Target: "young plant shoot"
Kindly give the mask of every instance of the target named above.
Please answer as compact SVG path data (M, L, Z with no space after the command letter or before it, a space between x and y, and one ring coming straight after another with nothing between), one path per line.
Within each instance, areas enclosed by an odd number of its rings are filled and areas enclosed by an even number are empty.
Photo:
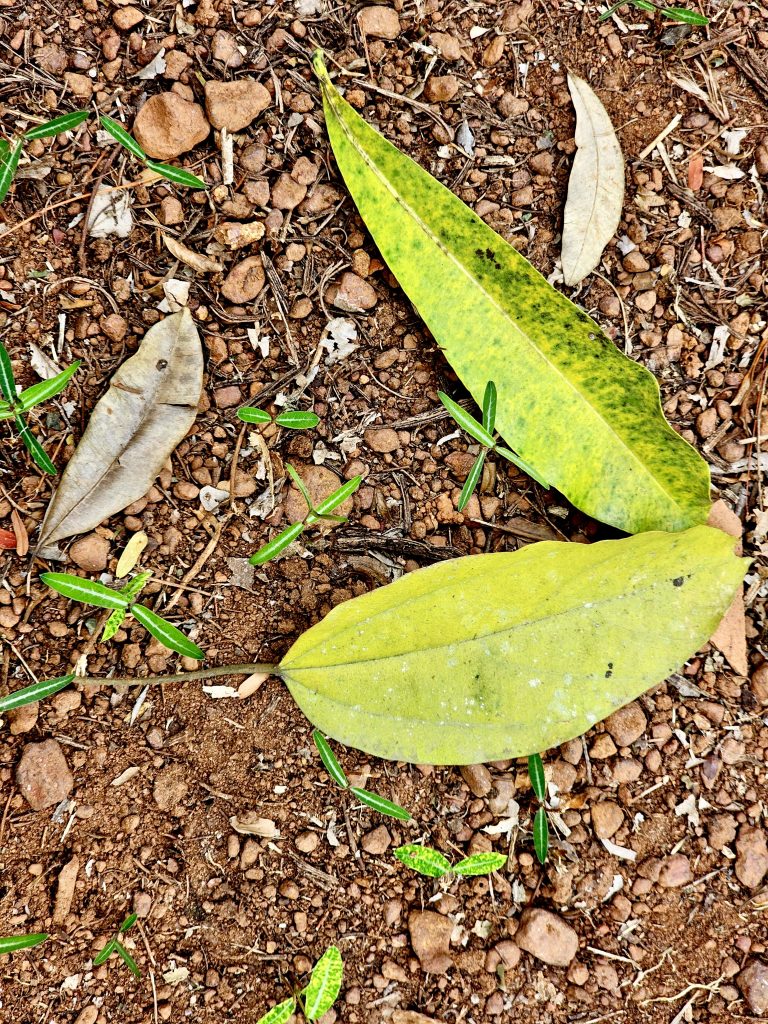
M613 4L599 17L598 22L606 21L611 16L628 1L635 9L647 12L658 12L663 16L671 20L696 26L705 26L709 24L709 19L705 16L696 11L678 7L663 7L651 2L651 0L621 0Z
M39 933L5 937L0 937L0 956L32 948L44 942L48 937L47 933Z
M534 847L537 858L541 864L545 863L548 855L549 837L549 826L546 805L546 781L541 755L537 753L529 756L528 761L528 769L532 787L540 805L534 818L533 831Z
M427 877L440 878L450 875L463 877L489 874L504 867L508 858L503 854L490 852L475 854L461 860L454 865L438 850L416 844L408 844L397 848L394 852L395 857L407 867Z
M340 992L343 976L343 962L339 949L335 946L330 946L313 968L308 984L294 995L273 1007L258 1020L257 1024L285 1024L299 1008L308 1022L318 1020L331 1009Z
M40 382L18 393L9 354L4 346L0 342L0 389L2 396L0 403L0 419L12 419L23 442L36 464L47 473L56 476L56 469L41 445L32 433L26 419L26 414L36 406L60 393L65 387L80 365L80 359L52 378Z
M126 933L135 923L138 916L133 912L124 920L115 936L110 940L106 944L93 960L93 967L99 966L104 963L113 953L117 953L137 980L141 976L141 971L133 958L120 940L120 936Z
M313 740L319 752L322 761L331 778L341 790L347 790L356 796L360 802L384 815L405 821L411 820L412 816L407 810L379 795L362 788L351 786L341 766L335 756L327 740L319 730L315 729L312 734Z
M312 411L288 410L282 411L274 416L265 410L253 407L243 407L237 411L238 418L245 423L254 424L266 424L273 423L284 428L296 430L312 429L318 425L321 419Z

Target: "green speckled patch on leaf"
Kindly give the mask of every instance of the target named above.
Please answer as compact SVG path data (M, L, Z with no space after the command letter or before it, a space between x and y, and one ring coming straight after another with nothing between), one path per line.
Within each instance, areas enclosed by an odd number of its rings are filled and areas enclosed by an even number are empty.
M334 608L325 619L300 636L278 668L296 701L314 725L340 742L378 756L417 763L468 764L515 757L554 747L576 736L669 675L711 636L743 578L745 561L732 554L733 538L705 525L678 533L651 533L590 545L544 542L514 552L463 557L427 567Z
M376 132L344 101L332 85L318 51L312 62L322 87L326 124L336 161L360 213L395 277L421 314L454 369L480 406L487 380L494 380L498 389L496 428L510 447L581 510L626 532L681 530L706 521L710 505L708 466L663 418L658 385L650 373L621 354L590 317L555 289L513 248L450 191Z

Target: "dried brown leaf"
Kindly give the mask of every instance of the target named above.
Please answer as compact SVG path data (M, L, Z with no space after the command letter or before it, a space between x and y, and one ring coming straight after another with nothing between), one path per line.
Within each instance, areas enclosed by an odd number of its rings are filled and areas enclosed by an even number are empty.
M224 271L224 266L217 261L190 249L185 245L171 236L163 233L162 237L164 243L172 255L199 273L219 273Z

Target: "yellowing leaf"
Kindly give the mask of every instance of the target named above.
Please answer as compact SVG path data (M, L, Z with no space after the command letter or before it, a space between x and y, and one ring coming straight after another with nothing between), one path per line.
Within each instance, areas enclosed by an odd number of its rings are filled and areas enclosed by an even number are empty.
M651 533L589 545L543 542L513 552L464 557L431 566L339 606L292 645L279 670L296 701L315 726L342 743L379 756L419 763L468 764L519 756L548 749L573 738L674 671L708 639L741 583L745 561L733 555L731 537L706 525L676 534Z
M130 539L119 558L115 572L116 578L121 579L131 572L138 562L140 557L148 542L148 535L142 530L135 533Z
M308 984L302 992L304 1014L308 1021L313 1021L319 1019L331 1008L337 997L341 987L343 972L343 963L339 949L335 946L330 946L314 967Z
M610 119L601 101L586 82L574 75L568 73L568 83L576 113L575 139L577 150L569 180L562 236L562 265L564 281L569 285L576 285L598 265L604 248L613 236L620 221L624 197L625 173L621 149Z
M379 135L338 95L318 53L313 63L322 87L326 124L338 166L366 224L394 275L429 327L445 355L480 406L487 381L494 380L498 389L496 427L510 448L580 509L625 531L680 530L705 521L709 507L709 472L705 461L663 420L657 383L647 371L622 355L594 321L549 284L529 263L446 188Z
M39 552L63 538L88 531L141 497L147 492L168 458L195 420L202 387L203 361L201 341L190 312L185 309L155 324L146 334L137 352L115 372L108 391L93 410L86 430L64 473L47 511L38 543Z

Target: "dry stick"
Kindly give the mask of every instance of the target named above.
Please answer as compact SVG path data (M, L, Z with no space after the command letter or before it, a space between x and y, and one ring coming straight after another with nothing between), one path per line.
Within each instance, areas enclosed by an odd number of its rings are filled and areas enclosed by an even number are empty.
M167 683L185 682L231 675L244 675L248 676L257 673L277 674L279 666L271 663L248 663L218 666L163 676L137 677L110 677L76 676L73 681L84 686L136 686L163 685Z

